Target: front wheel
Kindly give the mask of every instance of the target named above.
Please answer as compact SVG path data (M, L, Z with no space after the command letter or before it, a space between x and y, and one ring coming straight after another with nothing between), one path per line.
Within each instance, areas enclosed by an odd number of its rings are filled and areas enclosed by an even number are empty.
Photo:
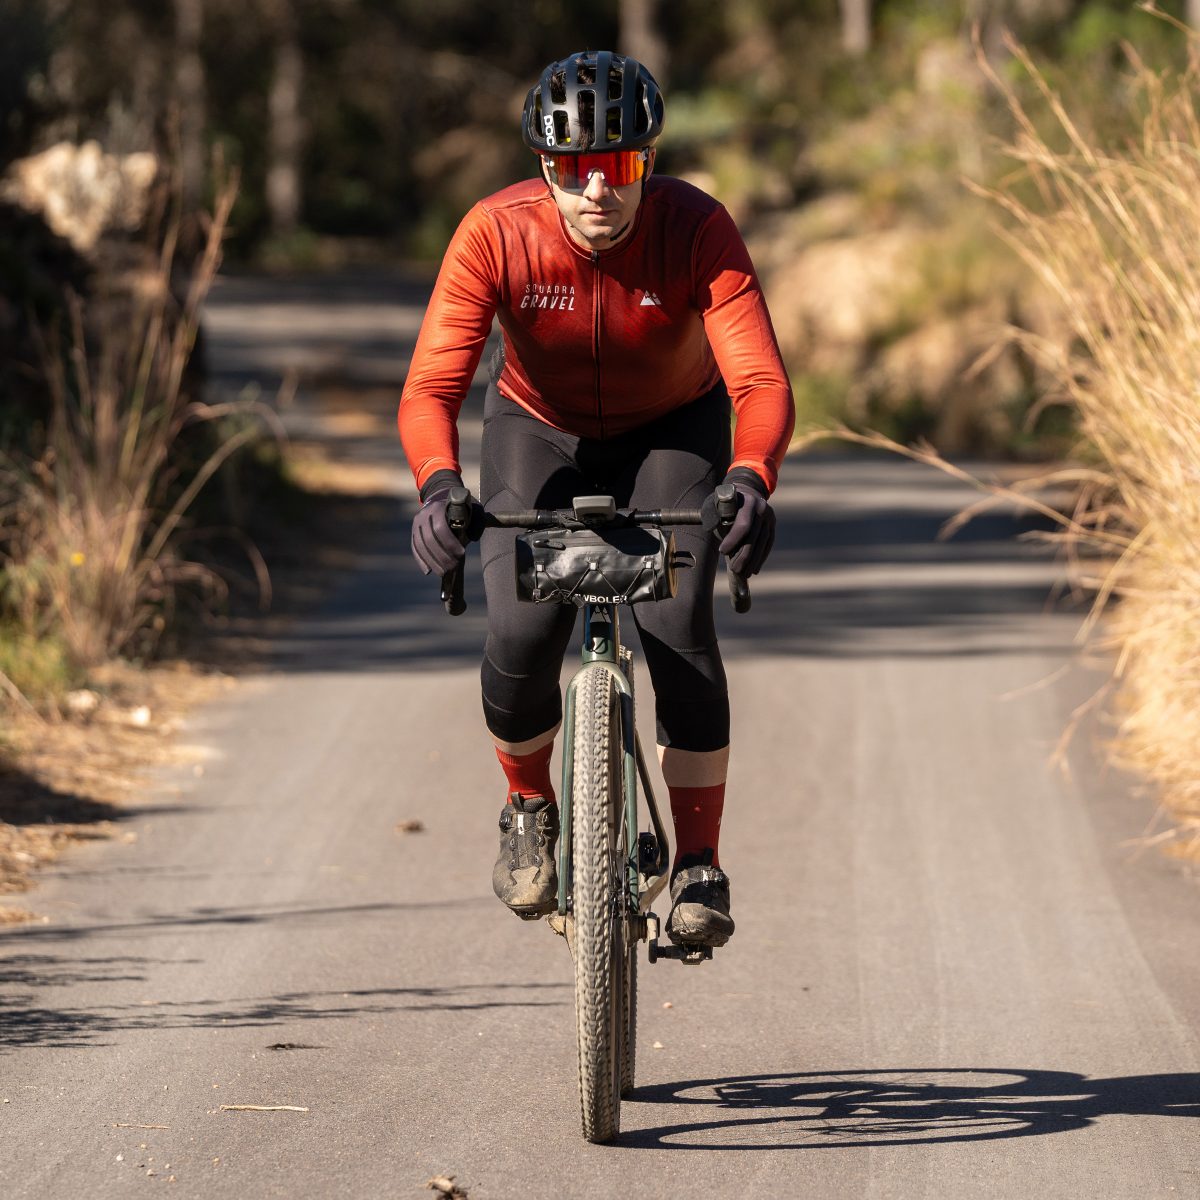
M623 817L622 756L620 701L615 681L609 669L598 666L585 670L576 688L573 752L572 819L572 886L575 951L575 987L581 1109L583 1136L590 1142L610 1142L619 1132L620 1098L626 1072L632 1085L632 1055L625 1057L626 1030L631 1026L631 985L625 886L627 839Z
M628 942L623 981L623 1007L624 1023L622 1044L620 1093L623 1098L631 1094L635 1086L637 1006L637 962L638 942L631 937Z

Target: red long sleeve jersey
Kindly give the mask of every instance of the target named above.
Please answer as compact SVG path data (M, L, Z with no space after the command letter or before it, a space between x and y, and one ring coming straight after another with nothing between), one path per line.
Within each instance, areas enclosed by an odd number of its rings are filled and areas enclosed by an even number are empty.
M399 433L419 487L439 468L459 470L457 417L496 313L503 331L505 363L497 384L502 393L547 424L577 436L605 438L642 425L701 396L723 377L736 413L733 465L752 468L773 489L794 425L794 402L761 289L747 250L730 216L716 200L681 180L651 176L631 232L609 251L590 251L571 240L551 193L540 179L514 185L478 203L463 219L448 249L420 332L399 407Z

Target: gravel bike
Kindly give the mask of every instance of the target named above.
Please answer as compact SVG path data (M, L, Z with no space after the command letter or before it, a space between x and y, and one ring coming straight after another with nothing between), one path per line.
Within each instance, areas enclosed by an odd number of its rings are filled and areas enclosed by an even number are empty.
M676 551L669 527L704 524L701 510L619 510L611 496L580 496L570 509L485 514L483 526L520 528L516 544L517 588L523 601L574 604L583 611L582 661L565 694L557 910L547 917L552 928L566 939L573 957L582 1131L588 1142L610 1142L619 1132L620 1100L634 1088L637 1010L637 942L647 941L649 963L668 957L692 965L712 958L711 946L659 944L660 921L649 907L668 882L670 850L635 723L633 655L620 641L619 610L632 603L667 600L674 595L676 572L694 564L691 553ZM451 525L466 544L472 504L466 488L450 491L448 513ZM442 599L452 616L465 611L462 565L443 578ZM718 531L729 528L739 500L731 484L716 492ZM727 570L732 603L738 613L750 609L747 581ZM639 831L638 806L639 779L650 828Z

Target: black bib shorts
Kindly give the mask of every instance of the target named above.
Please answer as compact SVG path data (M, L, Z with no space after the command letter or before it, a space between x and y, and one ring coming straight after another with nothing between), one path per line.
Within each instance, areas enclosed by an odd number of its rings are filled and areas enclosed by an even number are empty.
M487 391L482 439L481 500L488 509L569 508L576 495L612 494L619 508L699 508L724 477L730 463L730 401L723 383L689 404L639 428L607 439L581 438L559 431L525 412L491 385ZM675 527L676 546L696 555L696 567L680 570L675 598L630 608L654 689L658 744L696 752L719 750L730 742L727 686L713 619L713 591L718 556L714 539L697 527ZM485 719L491 734L508 743L520 743L540 736L561 720L560 668L577 618L575 606L519 602L515 588L514 530L488 528L480 541L489 627L481 673Z

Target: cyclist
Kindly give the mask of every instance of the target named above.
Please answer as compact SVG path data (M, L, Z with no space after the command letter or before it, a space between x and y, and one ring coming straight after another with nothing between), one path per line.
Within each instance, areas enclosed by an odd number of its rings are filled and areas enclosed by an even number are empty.
M456 419L496 315L503 335L487 389L481 447L481 501L496 509L567 508L577 494L605 493L634 508L701 507L723 480L735 485L741 507L718 548L704 530L677 530L677 543L696 554L696 569L682 572L675 599L632 609L654 690L660 760L677 835L667 932L672 941L721 946L732 933L728 878L719 866L718 843L729 756L730 704L712 616L717 550L744 576L759 571L773 543L775 518L768 501L794 425L793 398L758 280L735 224L718 201L681 180L652 175L665 104L652 73L632 58L609 52L579 52L548 66L526 98L522 120L523 140L536 153L539 176L486 197L467 213L448 248L416 345L399 408L399 431L423 501L413 523L412 549L423 572L445 574L465 554L446 517L447 492L461 483ZM484 716L508 784L493 884L497 897L524 917L549 912L556 903L555 843L559 828L549 760L561 718L560 669L576 616L572 606L518 603L514 583L514 530L486 529L481 538L488 631L481 674ZM730 447L730 404L737 423Z

